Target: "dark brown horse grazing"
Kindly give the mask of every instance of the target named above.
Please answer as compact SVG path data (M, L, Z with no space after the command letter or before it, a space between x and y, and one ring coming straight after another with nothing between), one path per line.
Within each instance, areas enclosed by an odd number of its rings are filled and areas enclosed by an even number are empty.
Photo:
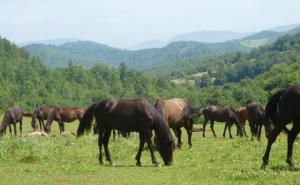
M192 132L194 119L200 114L198 109L192 109L191 106L188 101L178 98L172 98L174 99L162 100L157 100L154 106L161 113L168 124L170 128L172 128L178 140L177 145L180 149L182 144L181 137L182 132L181 131L181 127L183 127L186 129L188 137L188 143L190 148L192 148Z
M50 133L51 131L51 125L53 121L54 120L58 122L60 130L60 134L61 133L65 131L64 126L64 122L72 122L76 120L81 120L85 112L85 109L78 107L69 107L63 108L59 107L55 107L50 113L48 116L47 121L45 126L44 124L44 129L46 133Z
M243 124L244 128L244 133L247 138L248 136L246 132L246 128L245 130L246 121L248 120L248 113L245 106L244 106L242 107L241 107L236 111L240 119ZM238 130L237 133L236 135L238 135Z
M286 161L291 168L296 168L292 155L293 151L293 144L297 136L300 131L300 84L298 84L289 87L289 88L279 91L270 97L265 110L267 116L275 127L269 135L268 140L268 144L265 153L263 157L263 163L262 168L265 168L268 164L269 160L269 156L272 144L274 143L277 137L282 130L285 130L288 134L288 144L287 157ZM287 130L286 125L291 122L293 125L290 131Z
M19 121L20 125L20 128L19 126L21 136L22 134L22 124L23 116L27 116L29 117L32 115L29 113L24 113L20 107L14 106L16 107L8 108L8 109L5 113L4 117L3 118L2 123L0 127L0 134L1 136L4 134L7 127L8 125L10 133L12 133L11 124L12 124L14 128L14 132L16 136L17 134L16 125Z
M99 162L101 166L103 164L102 153L102 145L104 145L106 159L111 165L113 164L108 147L109 140L112 129L114 129L125 132L132 132L134 131L139 132L139 136L140 142L138 151L136 157L136 165L141 166L140 158L144 147L145 142L147 142L151 155L152 163L158 164L154 154L154 150L151 139L152 135L152 130L154 130L156 135L158 136L159 146L158 150L163 159L165 165L172 165L173 141L168 127L160 113L148 102L145 99L125 100L105 99L90 106L86 111L79 125L77 133L78 136L82 135L85 130L90 130L91 128L93 117L96 118L97 127L99 131L99 137L98 141L99 149Z
M211 123L210 126L213 133L214 137L217 137L214 130L214 121L222 122L226 122L223 134L223 137L225 137L227 127L229 128L229 132L230 138L233 138L231 132L231 126L235 123L237 127L239 135L242 136L243 136L243 125L236 112L231 108L225 107L210 106L207 108L203 109L204 118L203 131L203 137L205 137L205 128L208 121L210 120Z
M36 120L38 120L40 129L40 131L43 130L44 122L44 120L47 120L50 113L53 109L53 107L47 107L41 106L43 107L38 107L32 114L32 122L31 120L32 127L34 131L38 128L38 126L36 122Z
M270 127L266 126L268 124L270 124L269 119L266 117L264 108L259 104L257 103L249 103L246 107L246 109L248 114L249 124L251 131L252 137L257 137L258 141L260 141L261 137L261 130L263 125L265 125L266 136L269 132L266 130Z

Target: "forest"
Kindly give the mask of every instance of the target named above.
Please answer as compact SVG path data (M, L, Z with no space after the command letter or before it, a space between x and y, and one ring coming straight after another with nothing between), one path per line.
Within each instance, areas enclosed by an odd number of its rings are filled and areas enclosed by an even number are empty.
M50 68L38 57L30 56L28 52L4 38L0 38L0 109L4 110L13 105L18 105L29 111L40 105L82 106L86 107L93 102L98 101L105 97L128 98L144 97L153 102L154 100L175 97L187 98L195 107L205 106L211 104L237 107L245 104L250 101L265 103L270 95L277 90L300 81L300 33L296 34L279 37L273 44L254 49L249 52L235 52L227 53L221 56L201 57L181 60L163 67L155 72L151 71L143 72L131 68L124 63L114 67L103 64L97 64L89 68L84 67L70 63L65 67L55 68ZM195 84L176 85L169 80L176 78L184 78L193 73L206 71L208 73L201 78L195 79Z

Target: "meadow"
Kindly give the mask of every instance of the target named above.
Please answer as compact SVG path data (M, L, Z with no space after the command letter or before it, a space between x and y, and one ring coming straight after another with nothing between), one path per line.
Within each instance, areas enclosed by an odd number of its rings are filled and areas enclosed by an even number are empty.
M164 166L160 167L156 167L151 164L150 155L148 151L144 151L142 157L142 167L136 167L134 158L136 154L138 146L138 135L133 133L131 139L117 138L115 142L111 140L110 145L112 156L115 166L112 167L107 164L104 166L98 166L98 154L97 137L90 134L77 139L73 136L65 137L58 136L58 125L54 122L52 126L52 134L49 138L43 137L37 137L33 138L23 137L15 137L8 134L4 137L0 139L0 184L106 184L123 185L128 184L132 185L137 184L170 184L174 185L195 184L225 184L296 184L300 184L300 171L292 171L285 162L286 155L287 141L285 134L281 134L276 142L273 146L270 157L270 166L265 170L260 169L262 158L267 141L263 135L262 143L250 139L234 137L234 139L225 138L221 137L224 126L224 124L218 123L215 125L218 138L216 139L212 137L212 133L208 131L206 138L202 138L202 133L196 132L193 133L193 150L188 149L186 134L184 130L183 139L184 143L182 149L174 151L174 161L173 166L168 167ZM294 157L296 161L300 162L300 155L299 139L295 142L294 153ZM25 118L23 125L23 135L31 131L30 123L30 119ZM78 121L70 124L66 123L66 131L77 132ZM156 151L156 156L162 164L162 161ZM249 128L246 132L250 135ZM234 127L233 134L236 131Z

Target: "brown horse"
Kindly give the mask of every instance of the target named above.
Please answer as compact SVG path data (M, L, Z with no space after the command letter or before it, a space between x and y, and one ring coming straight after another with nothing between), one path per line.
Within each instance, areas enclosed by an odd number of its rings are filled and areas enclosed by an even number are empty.
M249 124L251 131L252 137L257 137L258 141L260 141L261 137L261 130L263 125L265 125L270 124L269 119L266 117L264 108L260 105L260 104L252 102L254 103L250 103L246 106L246 110L248 114ZM267 131L266 134L267 136Z
M40 131L43 130L44 122L45 119L46 121L50 113L53 109L53 107L47 107L41 106L43 107L38 107L32 114L32 122L31 120L32 127L34 131L38 128L38 126L36 122L36 120L38 120L40 129Z
M293 144L297 136L300 131L300 90L300 84L298 84L289 87L289 88L279 91L271 96L267 104L265 112L266 112L266 116L270 119L272 123L275 128L273 129L269 125L271 131L268 135L268 142L267 147L265 153L263 157L263 161L262 168L266 168L268 164L269 160L269 156L272 145L281 131L284 130L288 133L288 144L287 157L286 161L292 169L297 168L293 160L292 153L293 155ZM290 131L286 128L286 125L291 122L293 125Z
M243 124L244 127L245 128L246 122L248 119L248 113L245 106L244 106L242 107L241 107L236 111L240 119ZM246 129L245 129L244 129L244 133L247 138L248 136L246 132ZM235 135L238 135L238 131L237 134Z
M77 133L78 136L82 135L86 129L90 131L94 117L96 118L97 128L99 131L98 147L99 145L99 162L101 166L103 164L102 153L102 145L104 145L106 160L112 165L113 165L108 146L110 136L113 128L124 132L132 132L134 131L139 132L139 136L140 142L138 151L136 157L135 156L137 166L141 166L140 158L146 141L151 155L152 163L158 164L154 154L154 150L151 138L152 136L152 129L158 137L159 145L158 150L166 166L167 165L171 165L173 157L173 141L168 127L160 113L147 101L145 99L127 100L105 99L90 106L86 111L79 125Z
M23 116L31 117L30 116L32 115L29 113L24 113L20 107L16 106L15 107L9 108L8 107L7 111L6 111L1 124L0 129L0 135L3 136L8 125L10 133L12 133L11 124L12 124L14 128L14 132L16 136L17 134L16 124L19 122L20 124L20 128L19 126L21 136L22 134L22 124Z
M183 127L187 130L189 148L192 148L192 132L194 119L200 114L198 109L192 109L188 101L178 98L172 98L174 99L162 100L157 100L154 106L163 116L170 128L172 128L178 140L177 144L178 148L181 148L182 143L181 138L181 127Z
M204 118L203 131L203 137L205 137L205 128L208 121L210 120L211 123L210 126L213 133L214 137L217 137L214 130L214 121L222 122L226 122L223 134L223 137L225 137L227 127L229 128L229 132L230 138L233 138L231 134L231 126L235 123L237 127L239 135L242 136L243 136L243 125L237 114L234 110L234 109L226 107L209 106L208 108L203 109Z
M63 108L59 107L55 107L50 113L48 116L46 124L44 125L44 129L46 133L50 133L51 131L51 125L53 121L54 120L58 122L60 130L60 134L61 133L65 131L64 126L64 122L72 122L76 120L81 120L85 112L85 109L78 107L69 107Z

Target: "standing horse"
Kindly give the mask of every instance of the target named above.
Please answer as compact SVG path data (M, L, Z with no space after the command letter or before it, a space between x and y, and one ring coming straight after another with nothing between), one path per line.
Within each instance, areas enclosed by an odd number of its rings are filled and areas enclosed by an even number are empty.
M248 113L245 106L241 107L236 111L242 123L243 123L244 131L245 136L248 137L247 132L246 134L246 130L245 128L246 122L248 119ZM239 134L237 129L237 134L235 135L238 135Z
M112 165L113 165L108 146L110 136L112 129L114 129L125 132L135 131L139 133L140 145L136 157L135 156L137 166L141 166L140 158L144 147L145 142L147 142L151 156L152 163L158 164L154 154L154 150L151 138L153 129L158 137L159 145L158 150L166 166L167 165L171 165L173 157L173 141L168 127L160 113L147 101L145 99L127 100L105 99L90 106L86 111L79 125L77 133L78 136L82 135L85 130L90 130L94 116L96 118L97 128L99 131L98 147L99 145L99 162L101 166L103 164L102 153L102 145L104 145L106 160Z
M289 87L289 88L279 91L270 97L265 110L267 116L271 121L274 127L273 130L271 126L268 130L272 130L268 136L268 142L267 147L265 153L263 157L263 161L262 168L266 168L268 164L269 160L269 156L272 145L276 140L277 137L282 130L285 130L288 134L288 144L287 157L286 161L291 168L297 168L293 160L292 153L293 155L293 144L297 136L300 131L300 84L298 84ZM291 122L293 125L290 131L286 128L286 125Z
M72 122L76 120L81 120L85 112L85 109L78 107L66 107L68 108L55 107L50 113L48 116L46 124L44 125L44 129L46 133L50 133L51 131L51 125L53 121L54 120L58 122L60 130L60 134L61 133L65 131L64 126L64 122Z
M257 137L258 141L260 141L261 137L261 131L263 124L266 127L267 124L271 124L269 123L269 119L266 117L264 108L259 104L257 103L250 103L246 106L246 110L248 114L249 124L251 131L252 137ZM267 136L267 133L266 134Z
M11 108L10 108L6 111L2 121L2 123L0 127L0 134L1 136L4 134L7 127L8 125L10 133L12 133L11 124L13 125L14 129L15 137L17 134L16 124L19 122L20 124L20 128L19 126L21 136L22 134L22 124L23 116L27 116L29 117L32 115L29 113L24 113L20 107L16 106Z
M243 125L238 116L236 112L231 108L225 107L210 106L207 108L203 109L204 118L203 131L203 137L205 137L205 128L208 121L210 120L211 123L210 126L213 133L214 137L217 137L214 130L214 121L222 122L226 122L223 134L223 137L225 137L227 127L229 128L229 132L230 138L233 138L231 134L231 126L235 123L237 127L239 135L242 136L243 136Z
M157 110L161 113L168 124L169 127L172 128L178 140L177 144L178 148L181 148L182 143L181 138L181 127L183 127L187 130L189 148L192 148L192 140L191 142L192 135L193 123L195 118L200 114L199 111L200 110L192 109L188 101L178 98L172 98L174 99L162 100L157 100L154 106Z
M46 107L42 106L44 107L38 107L32 114L32 122L31 120L32 127L34 131L38 128L38 126L36 122L36 120L38 120L40 129L40 131L44 129L43 127L44 125L44 120L48 120L47 119L50 113L53 109L53 107Z

